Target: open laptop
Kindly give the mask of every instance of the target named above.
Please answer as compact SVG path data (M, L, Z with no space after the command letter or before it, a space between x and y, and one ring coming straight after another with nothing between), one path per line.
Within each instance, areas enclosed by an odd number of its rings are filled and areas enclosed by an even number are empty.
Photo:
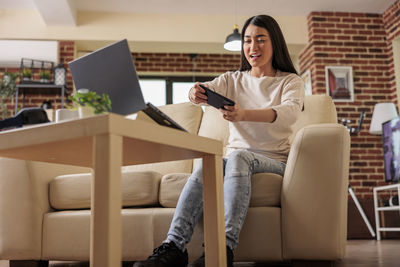
M112 108L111 112L126 115L141 111L145 113L160 125L166 126L185 131L185 129L156 107L150 103L145 104L130 50L126 39L124 39L70 62L69 66L76 89L88 89L99 94L108 93L112 103Z

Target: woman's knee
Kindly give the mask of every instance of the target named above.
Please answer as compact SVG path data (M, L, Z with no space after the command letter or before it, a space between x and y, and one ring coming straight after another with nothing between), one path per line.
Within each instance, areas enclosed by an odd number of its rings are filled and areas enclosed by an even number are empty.
M203 175L202 166L202 162L199 162L195 167L190 177L189 176L189 180L199 183L203 184Z
M252 153L246 150L240 149L236 150L233 151L233 152L229 154L228 158L228 162L242 162L247 164L248 165L249 165L254 157L252 157Z
M253 158L251 152L249 152L245 150L236 150L229 154L225 171L226 177L247 177L250 172Z

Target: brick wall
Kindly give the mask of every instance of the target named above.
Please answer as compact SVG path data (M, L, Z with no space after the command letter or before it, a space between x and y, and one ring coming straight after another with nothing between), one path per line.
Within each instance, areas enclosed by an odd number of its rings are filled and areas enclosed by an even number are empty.
M51 89L47 90L37 89L31 89L36 91L35 93L31 93L27 92L26 94L24 105L26 107L36 107L40 106L45 101L51 101L55 108L61 108L61 101L60 94L59 90L55 90ZM74 59L74 53L75 45L73 41L59 41L59 54L60 62L68 62ZM20 67L16 68L0 68L0 77L1 79L4 72L20 73ZM7 104L7 108L9 111L9 116L14 115L15 103L15 99L11 99ZM72 87L72 79L70 73L68 69L67 80L67 88L70 90ZM39 69L36 69L33 73L33 80L39 80ZM21 94L18 99L18 107L22 109L22 101L23 97ZM66 63L64 67L67 67Z
M381 102L397 102L394 75L393 58L390 41L400 33L398 26L399 1L382 14L374 14L331 12L313 12L308 16L309 44L302 52L300 56L300 73L310 69L312 77L313 94L326 94L325 73L325 66L352 66L354 82L354 102L336 102L338 117L350 119L354 122L352 126L356 126L361 110L366 112L362 131L356 135L351 135L350 183L359 198L372 198L372 187L384 185L384 176L382 146L381 137L368 134L373 110L375 104Z
M400 1L398 1L387 9L383 16L383 21L385 26L387 42L387 46L386 50L388 55L388 59L389 71L391 79L390 89L391 91L391 97L398 106L396 92L396 85L394 77L394 66L393 55L392 50L393 52L392 42L396 37L400 36Z
M60 53L59 57L60 61L64 63L64 67L68 68L67 69L67 88L71 91L73 87L73 83L71 74L68 67L67 63L73 60L74 60L75 45L75 41L59 41Z
M229 70L237 70L240 65L240 55L224 54L190 54L168 53L133 53L133 56L137 70L141 72L195 72L200 74L203 73L223 73Z
M183 75L186 73L201 75L206 75L222 73L231 70L237 70L240 65L240 55L224 54L203 54L159 53L132 53L137 70L142 73L157 73L162 76L165 72L167 76L174 72ZM25 101L25 107L29 107L40 106L45 101L51 101L56 108L60 108L61 104L60 95L55 94L37 93L27 95ZM74 60L75 41L59 41L60 53L60 61L65 63ZM67 69L67 85L69 94L73 87L72 77L68 68L67 64L64 65ZM8 69L0 68L0 73L7 72L12 72L19 73L19 68ZM14 99L8 105L8 109L13 112L14 110ZM22 107L22 95L19 99L19 107ZM38 73L35 73L33 78L38 79Z

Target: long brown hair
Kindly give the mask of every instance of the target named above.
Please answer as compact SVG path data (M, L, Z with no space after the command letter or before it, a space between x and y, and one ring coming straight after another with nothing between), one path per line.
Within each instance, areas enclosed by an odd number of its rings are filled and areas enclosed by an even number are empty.
M268 32L272 43L273 51L272 67L275 69L279 69L280 71L293 73L298 74L294 66L290 57L284 37L278 23L277 23L275 19L270 16L266 15L258 15L250 18L246 21L242 29L241 39L242 43L241 54L241 64L240 71L244 71L251 70L251 66L247 60L244 54L243 46L244 42L244 34L247 28L251 24L266 29Z

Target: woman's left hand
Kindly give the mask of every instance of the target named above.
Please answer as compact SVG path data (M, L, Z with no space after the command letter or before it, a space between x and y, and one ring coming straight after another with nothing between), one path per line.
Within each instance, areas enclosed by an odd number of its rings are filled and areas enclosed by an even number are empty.
M245 110L241 108L238 104L233 105L235 106L224 106L225 109L219 109L222 114L223 114L223 118L229 121L234 122L243 121L245 116Z

